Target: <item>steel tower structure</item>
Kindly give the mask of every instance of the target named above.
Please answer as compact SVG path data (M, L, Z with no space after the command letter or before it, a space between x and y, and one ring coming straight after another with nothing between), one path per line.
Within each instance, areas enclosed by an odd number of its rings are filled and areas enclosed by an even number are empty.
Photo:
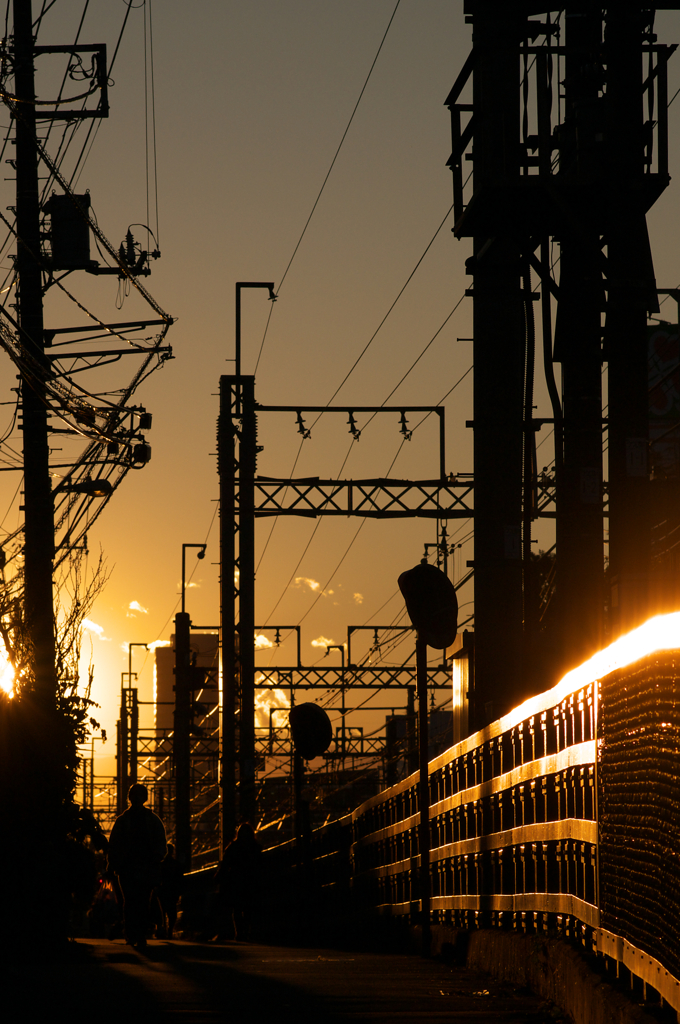
M601 645L605 599L611 637L640 623L646 614L650 542L648 447L647 314L659 309L645 214L669 183L666 64L675 47L658 43L653 31L654 9L677 6L627 3L603 6L583 0L561 4L559 10L532 0L465 0L466 21L472 24L473 49L446 101L452 115L455 235L473 239L473 255L467 262L474 300L474 419L476 680L482 699L481 718L490 722ZM544 423L533 415L535 346L534 307L540 299L543 351L555 438L556 516L556 606L550 627L539 632L531 547L536 505L535 435ZM609 515L609 573L605 592L603 521ZM603 484L603 426L608 438L608 485ZM464 190L464 161L473 163L471 195ZM602 373L607 364L608 414L603 418ZM553 373L553 362L561 363L561 396Z

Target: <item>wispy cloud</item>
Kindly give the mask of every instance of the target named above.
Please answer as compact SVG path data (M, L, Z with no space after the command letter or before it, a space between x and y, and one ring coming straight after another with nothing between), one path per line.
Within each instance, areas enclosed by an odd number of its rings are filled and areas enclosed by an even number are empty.
M158 647L166 647L171 646L171 642L167 640L157 640L147 644L134 642L134 646L138 648L140 653L143 653L143 649L146 645L147 651L152 652ZM125 654L129 654L130 650L130 643L126 642L120 643L120 648Z
M135 618L137 614L149 614L148 610L137 601L135 599L129 603L127 612L126 613L126 617L131 618Z
M152 652L159 647L167 647L171 646L171 640L161 640L159 639L146 644L148 651ZM129 653L129 643L124 641L120 646L125 653ZM135 646L139 646L136 643Z
M255 723L257 728L268 728L270 723L270 708L276 708L288 709L290 705L289 699L281 689L267 690L259 690L255 689ZM272 716L274 727L288 725L287 716L283 713ZM255 688L264 677L259 673L255 678Z
M273 642L263 634L255 634L255 649L266 649L273 648L274 646Z
M358 605L362 604L364 600L364 596L360 593L357 592L353 594L353 598L354 602Z
M320 589L321 586L319 582L311 578L305 577L296 577L293 586L299 588L309 588L313 593L319 592L323 593Z
M86 617L82 622L82 627L90 633L96 635L98 639L105 640L111 640L104 635L104 628Z
M311 640L311 646L318 648L326 647L330 645L335 645L335 640L327 638L322 635L315 639Z

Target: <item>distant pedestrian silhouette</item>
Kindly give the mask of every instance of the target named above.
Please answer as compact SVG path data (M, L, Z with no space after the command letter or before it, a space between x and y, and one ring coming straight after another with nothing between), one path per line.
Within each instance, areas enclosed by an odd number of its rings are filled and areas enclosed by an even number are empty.
M136 948L145 948L149 926L149 909L152 891L160 881L160 865L166 853L166 836L162 820L144 805L148 798L148 791L145 785L134 783L127 794L130 805L127 810L116 819L109 840L108 857L109 869L116 873L124 901L123 910L126 941Z
M216 874L219 892L218 900L219 929L217 939L223 939L229 929L230 919L236 939L243 940L248 938L260 883L261 857L261 849L256 839L253 826L246 822L239 826L235 839L225 848L224 855Z
M99 887L87 915L89 920L89 933L92 938L111 938L119 917L119 910L113 885L110 880L101 877Z
M160 866L160 884L157 891L158 898L161 908L163 920L163 925L167 938L172 938L177 918L177 906L184 884L184 872L174 856L174 847L171 843L167 845L167 853Z

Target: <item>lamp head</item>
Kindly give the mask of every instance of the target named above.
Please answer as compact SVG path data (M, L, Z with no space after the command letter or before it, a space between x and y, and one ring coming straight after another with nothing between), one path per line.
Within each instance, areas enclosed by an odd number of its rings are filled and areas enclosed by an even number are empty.
M55 493L62 492L69 494L80 494L92 497L110 497L113 492L113 487L110 481L106 479L88 477L90 478L75 482L65 482L59 485L55 489Z

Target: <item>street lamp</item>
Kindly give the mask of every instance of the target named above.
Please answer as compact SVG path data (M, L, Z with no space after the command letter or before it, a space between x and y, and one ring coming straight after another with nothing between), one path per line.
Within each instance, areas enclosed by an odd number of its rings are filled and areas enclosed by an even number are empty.
M185 561L187 548L198 548L197 559L204 559L206 550L206 543L188 543L182 545L181 612L175 614L175 701L173 743L175 786L175 842L177 859L186 872L190 867L192 839L190 806L191 794L191 692L191 620L185 609L186 575Z
M128 687L131 687L132 681L132 648L136 646L144 647L148 651L148 642L132 642L128 644Z
M276 298L273 282L240 282L235 283L235 373L220 380L220 424L218 431L218 450L220 454L220 545L221 605L220 622L223 675L223 695L221 717L222 739L222 770L221 835L231 839L236 822L237 784L241 819L248 822L254 819L256 800L255 782L254 661L254 517L238 514L238 546L230 518L235 512L235 487L240 488L241 498L255 472L257 459L256 422L254 407L254 376L242 376L241 359L241 293L243 288L265 288L272 302ZM237 697L237 678L240 686L239 748L237 753L235 728ZM238 588L234 580L235 568L239 571ZM241 426L234 431L236 418L241 420ZM237 634L240 638L240 648L236 649ZM237 763L239 768L238 784L236 774ZM233 428L225 428L228 420Z
M132 647L140 646L148 650L148 642L129 642L128 647L128 692L126 701L125 694L121 694L121 724L123 748L120 753L122 775L120 776L122 793L120 798L123 808L128 786L137 782L138 756L138 732L139 726L137 689L133 691L132 684L133 677L137 680L137 673L132 673ZM122 683L126 674L122 673Z
M89 777L89 797L87 792L88 788L87 779L87 759L83 759L84 768L83 789L83 805L94 812L94 745L95 741L100 741L104 744L107 740L106 732L102 729L102 735L98 736L91 735L91 747Z
M109 480L100 478L88 478L84 480L76 482L66 482L57 486L52 493L62 492L70 494L80 494L92 497L110 497L113 492L113 486Z
M197 559L204 559L207 545L205 544L188 543L182 545L182 580L181 603L181 610L182 614L185 614L185 592L186 588L185 577L185 553L187 548L198 548L200 549L197 554Z
M236 314L235 349L235 376L241 377L241 289L246 288L261 288L268 289L269 293L269 301L275 302L277 297L274 291L274 282L236 282L236 304L235 308Z

